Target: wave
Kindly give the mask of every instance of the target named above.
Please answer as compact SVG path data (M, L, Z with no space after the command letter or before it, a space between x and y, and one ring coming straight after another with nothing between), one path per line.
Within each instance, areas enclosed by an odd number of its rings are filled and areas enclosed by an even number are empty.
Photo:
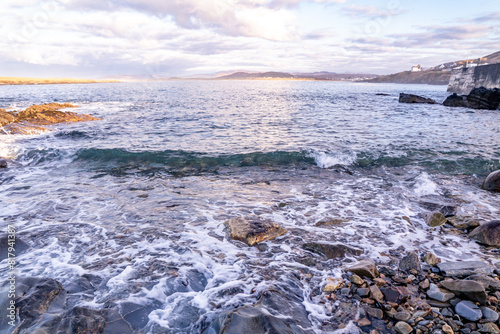
M250 167L254 166L269 167L289 166L296 167L310 167L315 166L326 169L338 166L363 169L386 167L420 166L429 171L447 174L484 175L494 170L500 169L500 160L456 154L443 154L428 150L409 150L399 154L390 154L382 152L345 152L299 151L280 151L231 154L211 154L178 150L150 151L143 151L135 152L119 148L104 149L94 148L84 148L72 153L58 149L31 150L22 154L19 159L29 164L37 164L66 159L75 164L83 164L91 168L104 170L115 168L148 168L163 169L169 171L213 171L223 167Z

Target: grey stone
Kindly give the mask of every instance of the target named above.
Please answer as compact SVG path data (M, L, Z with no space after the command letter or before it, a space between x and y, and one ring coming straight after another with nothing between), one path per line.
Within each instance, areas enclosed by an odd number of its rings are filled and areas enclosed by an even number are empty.
M378 271L376 267L376 265L374 261L370 259L360 260L356 265L347 268L347 271L358 275L362 277L365 277L374 278L378 276Z
M368 306L365 310L367 314L378 319L382 319L384 314L383 311L377 308L369 307Z
M500 247L500 220L494 220L484 224L483 224L473 230L469 235L469 237L475 240L480 243L485 245L492 246Z
M362 297L366 297L369 296L370 292L371 291L367 288L360 288L358 289L357 290L357 294Z
M425 216L425 222L431 227L436 227L444 225L447 221L446 217L440 212L439 211L435 211L433 212L427 213Z
M429 98L422 97L417 95L411 94L400 93L399 100L400 103L416 103L433 104L437 104L437 102L436 101Z
M398 321L394 327L397 333L404 334L410 334L413 330L413 328L407 323L402 321Z
M499 318L499 313L487 307L483 306L481 308L481 312L482 310L484 320L488 322L496 322Z
M487 296L484 288L482 284L476 281L470 280L446 280L441 282L441 286L446 289L454 293L458 298L470 300L474 302L478 302L483 305L486 303Z
M8 165L6 160L4 159L0 159L0 168L7 168Z
M448 276L467 276L481 273L486 274L490 272L490 267L486 263L479 261L464 261L460 262L448 262L437 264L438 269L439 268L443 275Z
M486 323L482 324L482 326L478 331L481 333L489 333L496 334L500 333L500 329L499 328L496 324L489 322L490 323Z
M462 317L470 321L476 321L482 318L483 315L481 310L477 305L470 301L460 301L455 307L455 312Z
M489 174L482 184L482 189L486 190L495 191L500 191L500 169Z
M427 292L427 296L432 299L442 302L446 302L450 300L455 297L455 295L447 290L441 289L436 285L434 284L430 284L430 288Z
M473 280L479 282L483 285L485 289L490 289L498 291L500 290L500 281L493 278L485 275L483 274L477 274L469 276L465 279L469 280Z
M413 269L414 269L420 272L421 268L420 262L418 256L415 252L411 252L402 258L399 263L399 269L402 271L409 271Z

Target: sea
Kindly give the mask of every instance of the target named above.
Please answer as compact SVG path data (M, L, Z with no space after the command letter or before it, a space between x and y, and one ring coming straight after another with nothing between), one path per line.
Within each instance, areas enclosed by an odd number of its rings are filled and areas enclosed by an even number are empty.
M500 168L500 112L398 102L399 92L421 95L441 102L447 97L446 86L379 84L352 82L258 80L236 81L207 80L122 83L14 86L0 86L0 107L18 111L36 103L69 102L79 106L69 110L98 117L98 121L53 125L53 131L28 135L0 135L0 157L9 159L9 167L0 171L0 235L7 234L7 225L16 226L16 237L30 247L16 258L16 277L52 278L69 292L63 312L76 306L96 310L115 309L135 333L218 333L221 316L249 306L259 305L262 315L294 324L297 308L304 318L295 333L349 333L355 330L348 318L339 320L335 302L325 300L322 288L328 278L341 277L346 267L365 257L396 269L398 256L411 251L436 254L443 261L480 260L497 266L500 262L498 250L483 247L449 225L431 229L423 217L435 205L450 206L456 216L485 222L499 217L500 195L479 188L487 174ZM229 238L224 223L231 218L257 215L275 222L286 228L287 234L252 247ZM341 244L361 249L364 254L328 259L304 248L304 244L314 242ZM282 304L262 303L263 296L271 290L294 298ZM0 277L9 277L9 262L2 257Z

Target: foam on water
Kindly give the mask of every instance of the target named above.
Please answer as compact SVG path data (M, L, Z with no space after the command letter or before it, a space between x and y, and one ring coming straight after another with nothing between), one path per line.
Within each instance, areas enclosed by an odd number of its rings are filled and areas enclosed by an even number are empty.
M340 165L343 166L347 166L351 165L356 161L357 155L354 153L329 153L318 151L320 152L314 152L310 154L314 159L318 167L325 168L329 168Z

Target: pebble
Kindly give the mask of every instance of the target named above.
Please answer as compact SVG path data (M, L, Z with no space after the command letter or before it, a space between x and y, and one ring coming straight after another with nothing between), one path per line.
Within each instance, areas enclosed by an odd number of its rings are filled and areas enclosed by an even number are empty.
M405 322L401 321L400 321L396 323L394 327L397 333L404 334L410 334L413 330L413 329L410 325Z
M359 276L355 274L354 274L350 276L349 279L351 282L357 285L362 285L364 282L364 280Z
M485 306L481 307L481 312L482 310L484 320L487 322L496 322L499 318L499 314L495 311L487 307L483 307Z
M441 289L436 285L434 284L430 284L430 287L428 291L427 290L427 295L428 297L442 302L446 302L450 300L456 296L452 293L448 291Z
M366 318L363 318L358 321L358 326L363 327L363 326L367 326L371 325L371 321Z
M446 334L454 334L454 332L452 328L448 325L443 325L442 327L442 331Z
M407 321L411 318L411 314L409 312L405 311L400 311L402 312L398 312L394 315L394 319L395 319L399 321Z
M455 310L457 314L466 319L470 321L476 321L480 319L481 319L482 315L483 315L481 310L477 305L470 301L461 301L455 306Z
M365 297L369 296L370 290L367 288L358 288L357 290L357 294L361 297Z
M427 252L429 253L424 254L423 258L424 262L431 266L435 265L439 263L440 263L440 259L439 259L431 252Z

